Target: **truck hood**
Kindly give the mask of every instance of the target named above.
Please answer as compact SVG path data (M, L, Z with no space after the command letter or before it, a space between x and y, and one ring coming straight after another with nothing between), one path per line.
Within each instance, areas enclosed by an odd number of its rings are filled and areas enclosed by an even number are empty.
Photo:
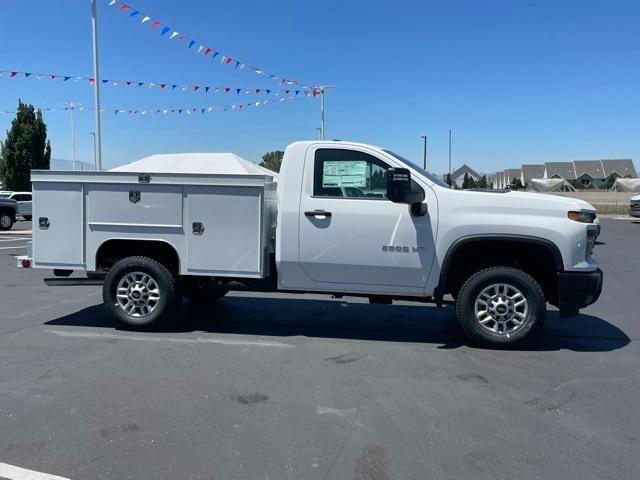
M596 212L595 208L589 203L579 199L549 194L512 191L496 191L486 190L482 191L464 190L455 190L455 195L460 195L459 199L465 209L473 211L485 211L489 209L496 211L502 210L506 212L512 212L516 210L526 213L538 215L548 214L565 216L567 211L589 211Z

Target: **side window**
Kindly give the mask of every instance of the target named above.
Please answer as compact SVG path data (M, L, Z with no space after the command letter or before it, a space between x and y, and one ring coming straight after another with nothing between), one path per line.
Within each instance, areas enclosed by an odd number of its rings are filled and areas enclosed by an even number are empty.
M23 201L24 200L25 201L32 201L32 194L26 194L25 193Z
M337 197L375 199L386 199L386 177L389 166L382 161L371 155L357 151L345 149L320 149L315 152L314 167L314 182L313 195L317 197Z

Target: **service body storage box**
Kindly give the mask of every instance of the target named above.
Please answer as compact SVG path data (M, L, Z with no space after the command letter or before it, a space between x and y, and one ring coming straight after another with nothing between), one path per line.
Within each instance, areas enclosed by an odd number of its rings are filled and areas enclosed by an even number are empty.
M165 242L175 249L178 257L180 274L233 277L263 278L268 275L269 256L273 249L276 197L276 184L270 175L109 172L62 172L33 170L32 174L33 194L33 261L35 267L95 271L98 252L109 242L140 240Z

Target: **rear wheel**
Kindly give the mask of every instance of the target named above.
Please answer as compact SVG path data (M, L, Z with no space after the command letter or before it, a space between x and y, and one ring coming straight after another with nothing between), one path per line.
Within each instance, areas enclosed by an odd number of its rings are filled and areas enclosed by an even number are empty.
M457 319L468 337L475 343L482 346L494 348L502 348L516 346L527 341L542 328L546 312L546 303L543 291L537 281L525 272L511 267L492 267L480 271L470 276L460 289L456 303Z
M149 329L157 326L169 320L177 310L180 297L175 278L166 267L154 259L136 256L124 258L116 263L107 274L103 287L103 299L106 310L116 321L130 328Z
M0 230L5 231L9 230L13 227L14 220L11 214L6 212L2 212L1 214L0 212Z

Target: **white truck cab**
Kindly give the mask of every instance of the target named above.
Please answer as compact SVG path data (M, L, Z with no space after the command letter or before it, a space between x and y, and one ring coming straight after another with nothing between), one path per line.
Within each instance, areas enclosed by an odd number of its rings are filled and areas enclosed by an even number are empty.
M194 301L214 301L230 290L242 289L366 296L374 303L391 303L393 299L407 299L441 304L455 302L458 320L469 337L478 344L495 347L527 341L543 324L547 302L558 307L565 317L598 300L602 285L602 273L591 253L599 231L594 207L583 201L548 195L505 191L452 191L445 183L389 150L359 143L336 141L295 142L286 149L279 175L201 175L153 172L32 172L35 223L32 255L19 259L19 265L53 269L58 278L46 279L47 284L102 284L105 305L116 320L133 327L148 328L170 319L182 296ZM75 269L87 272L86 279L69 276Z

